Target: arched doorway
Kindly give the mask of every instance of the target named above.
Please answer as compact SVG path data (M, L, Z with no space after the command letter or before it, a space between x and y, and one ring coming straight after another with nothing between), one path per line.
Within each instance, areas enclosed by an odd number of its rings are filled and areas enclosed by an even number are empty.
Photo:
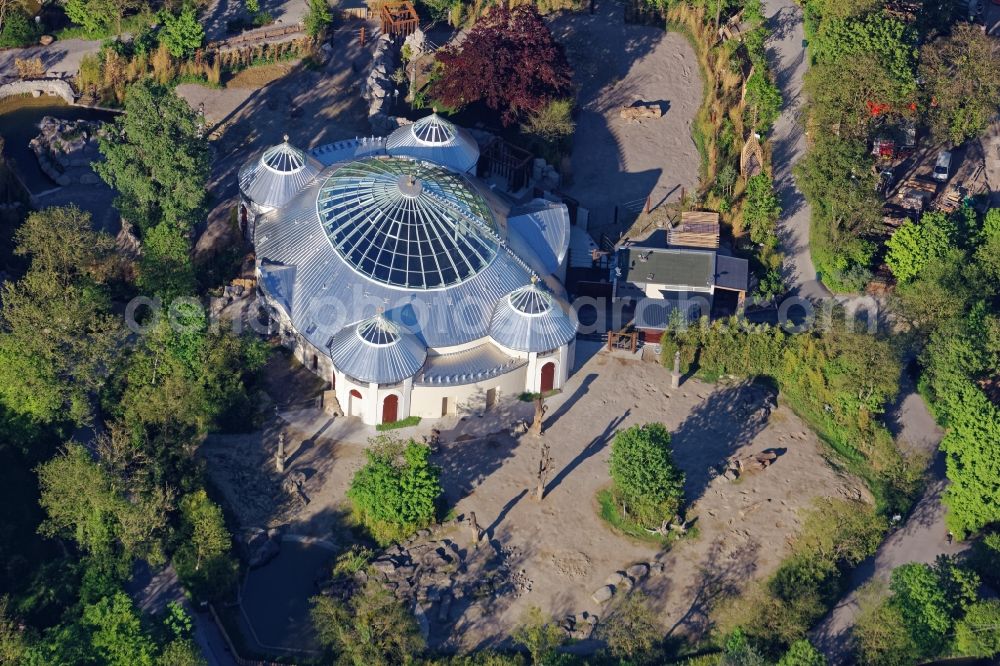
M247 223L248 215L246 206L241 204L240 209L240 227L241 231L245 234L247 230Z
M544 364L541 369L539 391L543 393L553 390L554 386L555 372L555 363L550 361Z
M382 423L393 423L397 421L398 415L398 396L394 394L390 394L384 397L382 415Z
M357 389L351 389L349 396L349 414L352 416L362 417L362 395Z

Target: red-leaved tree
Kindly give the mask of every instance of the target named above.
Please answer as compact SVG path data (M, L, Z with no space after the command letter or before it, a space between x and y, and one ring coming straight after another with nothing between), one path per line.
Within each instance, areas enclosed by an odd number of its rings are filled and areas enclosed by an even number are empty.
M438 54L438 60L443 66L443 75L431 87L431 97L452 108L459 108L482 100L490 109L498 111L504 126L516 122L527 112L537 112L553 99L570 96L572 72L563 48L555 39L533 5L520 5L511 10L502 4L493 7L471 30L460 48L449 47Z

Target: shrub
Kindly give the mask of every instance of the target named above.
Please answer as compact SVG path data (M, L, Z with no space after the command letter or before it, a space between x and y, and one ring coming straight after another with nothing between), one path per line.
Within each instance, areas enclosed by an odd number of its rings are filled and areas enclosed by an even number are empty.
M610 473L615 485L615 493L622 504L626 514L632 514L636 520L646 524L658 526L664 520L670 519L679 509L683 496L684 474L673 462L670 446L670 434L661 423L652 423L620 431L616 434L612 447L610 462Z
M323 34L332 21L332 16L326 0L308 0L308 10L303 21L306 32L310 37L316 38Z
M782 102L781 92L770 76L761 69L756 69L746 83L746 100L747 106L756 110L757 114L757 127L767 131L779 116Z
M777 244L775 225L781 213L781 208L770 177L765 173L761 173L750 178L747 183L746 198L743 210L744 220L749 229L751 240L760 245L772 247Z
M381 432L415 426L421 422L421 416L411 416L389 423L381 423L376 425L376 430Z
M429 462L430 448L411 440L407 443L384 435L372 439L366 453L368 461L354 476L347 494L360 521L369 529L376 540L384 545L432 522L435 516L435 504L442 491L439 481L440 470Z
M572 98L551 100L539 111L530 113L527 123L522 127L523 131L551 144L558 144L572 136L575 130L575 123L572 116L574 102Z
M329 596L312 597L311 618L319 643L342 658L337 663L365 665L413 664L424 646L417 623L402 604L382 584L371 578L362 589L352 595L346 604Z
M198 21L193 6L189 5L178 14L163 12L161 18L163 25L160 34L161 44L165 45L172 56L179 58L185 58L191 55L202 46L205 36L204 30Z
M512 636L514 642L526 648L530 655L532 664L536 666L547 664L553 659L559 646L564 642L565 635L561 628L552 620L544 616L539 608L532 606L524 614L519 625L515 630Z
M14 8L8 12L0 32L0 48L15 48L33 45L38 37L38 30L28 13L19 8Z

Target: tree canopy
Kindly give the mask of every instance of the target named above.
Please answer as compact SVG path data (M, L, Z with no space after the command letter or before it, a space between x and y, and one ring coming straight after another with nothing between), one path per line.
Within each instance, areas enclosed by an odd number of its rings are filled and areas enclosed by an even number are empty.
M90 394L103 384L102 371L113 364L114 354L122 339L122 325L111 313L110 302L102 283L109 271L113 241L109 236L91 230L90 215L72 207L33 212L16 234L16 253L31 257L31 266L23 279L2 285L3 307L0 318L0 400L10 411L47 423L63 420L84 423L91 419Z
M995 38L986 35L980 27L969 23L955 25L951 34L925 44L920 50L920 74L932 129L936 135L957 145L983 134L1000 104L1000 49Z
M504 126L514 123L531 113L539 113L551 100L570 97L572 72L564 51L532 4L524 4L511 9L501 4L493 6L471 29L460 47L447 47L436 56L443 67L442 77L432 83L430 96L447 107L456 109L478 102L499 113Z
M166 223L178 231L186 232L199 222L204 210L210 160L207 142L199 137L195 113L186 102L173 92L145 78L131 86L125 99L125 112L115 122L108 135L101 138L100 148L105 160L94 165L97 173L120 194L114 204L123 217L133 223L144 233L161 223Z
M664 520L670 520L679 508L683 497L684 473L674 463L670 447L670 434L661 423L651 423L622 430L617 433L611 447L610 472L616 492L628 511L647 524L657 526Z
M387 540L426 525L433 520L436 511L435 504L442 491L439 480L440 470L429 462L430 448L412 441L405 443L384 435L373 440L366 452L368 461L354 476L347 494L360 518L378 540Z
M177 14L167 11L160 13L163 24L159 36L161 43L165 45L172 56L179 58L185 58L194 54L203 44L205 37L205 32L197 18L194 5L188 4Z
M907 222L896 230L886 244L887 248L886 263L899 282L907 282L918 276L932 259L943 256L952 245L957 234L957 229L954 223L946 214L939 212L929 212L924 214L918 222Z

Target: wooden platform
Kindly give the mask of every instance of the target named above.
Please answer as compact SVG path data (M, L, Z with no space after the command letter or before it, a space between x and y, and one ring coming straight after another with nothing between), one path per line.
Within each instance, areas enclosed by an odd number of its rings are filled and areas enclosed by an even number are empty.
M686 211L681 213L681 221L679 225L667 231L667 242L668 246L688 247L714 249L719 247L720 226L718 213L709 211Z

